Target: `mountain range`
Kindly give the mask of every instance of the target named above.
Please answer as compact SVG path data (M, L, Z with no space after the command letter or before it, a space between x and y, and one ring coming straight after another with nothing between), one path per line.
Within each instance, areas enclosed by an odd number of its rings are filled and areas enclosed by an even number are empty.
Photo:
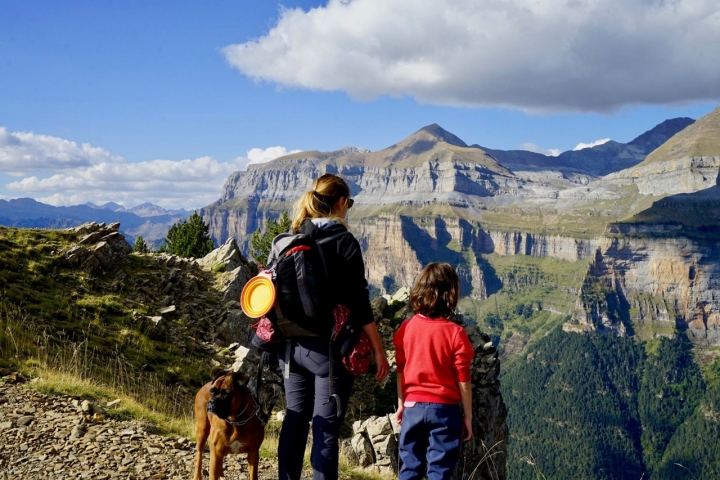
M143 236L146 242L157 247L165 237L170 227L180 219L186 218L191 213L183 209L177 210L166 210L150 203L144 203L129 209L113 202L97 205L88 202L82 205L56 207L42 203L30 198L20 198L8 200L0 200L0 225L25 228L68 228L92 221L109 223L120 222L123 234L132 242L139 236Z

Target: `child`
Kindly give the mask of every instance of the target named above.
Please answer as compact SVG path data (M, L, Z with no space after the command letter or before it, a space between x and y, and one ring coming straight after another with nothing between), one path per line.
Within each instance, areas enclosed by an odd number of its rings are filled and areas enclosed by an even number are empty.
M447 319L457 305L459 290L459 279L452 266L446 263L430 263L421 273L410 295L410 308L416 314L401 325L393 339L396 350L398 399L397 421L401 424L400 447L401 469L399 475L400 480L422 479L426 474L429 480L449 479L458 461L461 443L471 438L472 409L470 367L474 352L467 335L463 328ZM463 414L462 418L458 404L462 404Z

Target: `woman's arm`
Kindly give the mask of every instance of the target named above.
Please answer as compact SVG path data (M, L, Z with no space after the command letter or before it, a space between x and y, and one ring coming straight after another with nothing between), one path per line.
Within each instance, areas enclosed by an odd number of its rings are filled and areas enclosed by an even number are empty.
M372 346L377 367L377 372L375 378L379 381L385 380L389 372L389 364L382 345L379 334L377 330L376 323L373 321L367 324L362 327L364 332L368 337Z

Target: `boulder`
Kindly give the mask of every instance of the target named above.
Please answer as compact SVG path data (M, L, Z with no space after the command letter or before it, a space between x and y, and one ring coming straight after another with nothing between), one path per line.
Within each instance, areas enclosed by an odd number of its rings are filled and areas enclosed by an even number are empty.
M357 434L352 437L350 444L353 452L357 459L357 465L364 467L369 466L374 463L374 457L372 444L364 434Z
M203 268L212 271L223 265L225 271L230 271L237 268L250 265L250 262L242 256L234 238L231 237L220 247L214 250L201 259L196 260L197 264Z
M248 280L257 274L257 267L246 259L241 253L234 238L229 238L222 246L214 250L201 259L195 261L202 268L208 271L219 273L216 282L218 288L223 294L223 301L236 301L238 300L243 287Z

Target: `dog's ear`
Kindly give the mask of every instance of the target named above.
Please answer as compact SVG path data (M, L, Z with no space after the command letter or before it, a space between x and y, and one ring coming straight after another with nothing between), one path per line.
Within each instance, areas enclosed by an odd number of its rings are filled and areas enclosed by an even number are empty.
M214 382L219 378L228 374L226 370L222 368L217 367L212 370L211 375L212 382Z
M231 375L233 375L233 382L235 387L237 388L241 388L247 385L248 379L249 381L249 376L241 372L235 372Z

